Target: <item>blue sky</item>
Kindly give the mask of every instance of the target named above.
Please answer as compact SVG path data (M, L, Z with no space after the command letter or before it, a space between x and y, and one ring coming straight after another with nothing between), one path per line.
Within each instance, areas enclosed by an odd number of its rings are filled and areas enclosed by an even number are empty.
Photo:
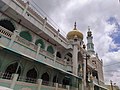
M107 20L108 24L113 25L114 23L115 27L115 31L112 33L110 33L110 36L115 44L118 46L115 48L110 47L109 51L113 51L111 52L116 51L118 51L120 46L120 25L118 21L115 17L111 17Z

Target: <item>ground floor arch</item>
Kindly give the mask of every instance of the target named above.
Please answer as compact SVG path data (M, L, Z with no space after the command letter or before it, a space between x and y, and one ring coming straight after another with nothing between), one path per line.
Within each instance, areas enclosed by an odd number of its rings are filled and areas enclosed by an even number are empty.
M35 68L30 69L28 72L27 70L26 78L27 76L26 81L31 82L36 82L37 78L37 72Z

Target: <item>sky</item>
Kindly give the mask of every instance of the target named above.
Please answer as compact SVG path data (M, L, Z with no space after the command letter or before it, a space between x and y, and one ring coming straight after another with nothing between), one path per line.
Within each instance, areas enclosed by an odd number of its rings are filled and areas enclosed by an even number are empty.
M61 33L65 35L64 36L70 31L73 29L74 22L76 21L77 23L77 29L78 29L83 33L84 37L84 41L86 44L86 34L88 27L89 25L93 34L93 41L95 46L95 50L97 54L98 53L99 58L103 60L104 64L103 66L104 70L105 80L106 84L110 84L110 80L112 80L114 84L115 83L120 87L120 44L120 38L119 40L120 34L120 4L119 0L29 0L31 4L32 7L36 7L44 16L49 17L48 22L49 20L52 22L59 28Z

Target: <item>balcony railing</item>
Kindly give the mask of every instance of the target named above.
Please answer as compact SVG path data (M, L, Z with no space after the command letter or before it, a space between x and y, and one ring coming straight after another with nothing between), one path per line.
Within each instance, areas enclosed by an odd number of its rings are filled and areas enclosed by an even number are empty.
M26 40L18 35L17 35L15 39L15 42L21 45L22 46L26 47L26 50L28 48L37 53L38 46L36 45L32 42L30 42ZM9 39L11 39L11 37L13 34L14 33L10 31L1 26L0 27L0 34L5 37ZM44 56L48 59L46 60L51 60L50 63L52 60L52 63L54 59L54 55L48 52L41 48L39 52L39 54ZM65 62L64 60L60 60L60 58L58 61L58 57L56 61L59 65L59 66L63 68L64 70ZM68 67L69 65L72 66L72 63L67 63ZM35 58L35 55L31 55L30 53L31 57ZM5 43L5 42L1 40L1 44L4 43ZM25 52L23 53L28 55L28 53ZM14 47L11 48L14 49ZM47 61L48 63L50 62L48 61ZM4 44L7 45L9 44ZM17 48L16 50L18 50Z
M28 77L19 76L18 79L18 81L26 82L31 83L37 83L37 79Z
M0 27L0 33L5 36L9 38L14 34L10 31L1 26Z
M10 79L10 81L13 77L12 74L0 72L0 78L6 79Z
M30 83L35 84L37 84L37 81L38 79L27 77L22 76L18 76L17 81L22 82ZM1 72L0 73L0 79L4 79L11 80L13 79L14 75L12 74ZM42 84L42 85L54 87L56 87L56 83L55 82L45 81L43 79ZM66 85L58 84L58 87L61 88L66 88Z

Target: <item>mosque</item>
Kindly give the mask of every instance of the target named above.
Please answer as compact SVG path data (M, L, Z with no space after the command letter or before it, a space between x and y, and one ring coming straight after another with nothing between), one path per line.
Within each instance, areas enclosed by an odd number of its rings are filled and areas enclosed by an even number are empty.
M92 33L89 27L88 26L87 39L87 45L84 44L83 38L83 34L78 29L75 22L73 30L72 29L69 33L68 31L67 38L60 34L60 30L59 30L55 28L50 23L47 18L39 14L34 10L30 7L29 2L25 2L21 0L0 0L0 86L6 87L15 90L108 90L105 86L104 82L103 67L103 63L102 61L95 52L94 49L93 38Z

